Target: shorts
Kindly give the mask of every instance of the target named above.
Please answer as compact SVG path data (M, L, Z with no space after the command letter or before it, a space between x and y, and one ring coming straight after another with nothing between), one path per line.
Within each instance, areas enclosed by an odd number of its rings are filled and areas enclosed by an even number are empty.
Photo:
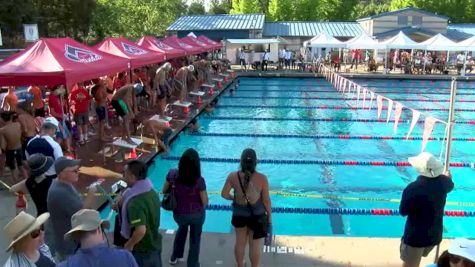
M112 106L115 110L118 116L123 117L124 117L128 114L128 110L127 106L123 100L121 99L117 100L112 100L111 103Z
M161 100L166 98L167 96L167 92L168 94L166 86L162 85L159 85L158 87L157 98Z
M427 257L428 255L434 247L435 246L421 247L412 247L405 244L404 244L403 240L401 240L400 249L400 259L411 266L419 266L422 257Z
M34 112L34 116L37 117L44 117L46 116L44 106L43 108L35 109Z
M249 229L253 231L253 239L259 239L265 237L267 234L267 216L265 215L247 217L243 216L238 216L234 215L232 216L232 220L231 222L234 227L239 228L248 227Z
M96 106L96 113L99 121L101 121L105 120L106 116L106 108L102 106L98 106L97 108Z
M89 114L87 113L79 113L74 115L74 121L75 121L77 125L86 125L89 121Z
M10 169L11 170L15 170L17 166L20 167L22 166L23 157L23 153L21 147L20 149L12 150L7 150L5 151L6 161L6 167L7 165Z

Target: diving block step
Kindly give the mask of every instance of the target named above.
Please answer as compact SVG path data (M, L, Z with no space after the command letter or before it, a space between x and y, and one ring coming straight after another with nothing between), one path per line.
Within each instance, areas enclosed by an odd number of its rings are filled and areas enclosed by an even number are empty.
M201 91L192 91L188 94L195 96L204 96L205 94L205 92Z
M178 100L173 103L174 106L185 107L189 107L193 104L190 102L185 101L181 102Z
M133 138L131 138L134 144L130 143L125 140L124 141L121 137L113 142L113 145L117 146L131 149L135 149L135 148L143 143L141 139Z
M233 70L227 70L225 71L231 75L232 78L233 76L233 79L236 75L235 71Z

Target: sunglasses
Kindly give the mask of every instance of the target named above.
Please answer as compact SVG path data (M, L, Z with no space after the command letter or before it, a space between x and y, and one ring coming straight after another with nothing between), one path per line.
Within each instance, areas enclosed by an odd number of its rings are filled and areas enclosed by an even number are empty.
M40 235L43 230L44 232L44 225L41 225L40 228L35 230L30 233L31 238L34 239L38 238Z

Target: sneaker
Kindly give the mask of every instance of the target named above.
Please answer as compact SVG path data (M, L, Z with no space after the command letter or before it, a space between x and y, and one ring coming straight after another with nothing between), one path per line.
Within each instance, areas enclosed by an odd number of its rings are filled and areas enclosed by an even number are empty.
M173 261L172 258L169 259L169 264L174 265L178 263L179 262L184 262L184 258L175 258Z

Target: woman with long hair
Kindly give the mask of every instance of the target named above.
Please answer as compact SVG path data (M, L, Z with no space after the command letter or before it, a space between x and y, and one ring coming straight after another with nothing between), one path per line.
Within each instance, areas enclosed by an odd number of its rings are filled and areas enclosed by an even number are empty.
M169 260L170 264L175 265L178 261L182 261L187 234L189 228L190 234L190 242L187 263L187 267L196 267L200 266L199 260L200 244L202 229L205 219L205 208L208 203L208 198L205 181L201 174L200 159L197 151L190 148L184 152L179 161L178 169L171 169L167 175L165 183L163 187L163 193L169 193L172 189L176 200L176 207L173 212L174 219L178 225L178 229L175 236L172 255Z
M249 243L249 251L251 266L255 267L259 266L261 250L261 240L265 237L272 223L271 203L269 193L269 188L268 181L266 176L256 171L257 159L256 152L252 149L248 148L243 151L241 157L240 170L229 174L221 194L223 198L233 201L233 207L232 224L235 228L236 236L236 241L234 250L236 262L238 267L243 267L245 263L244 256L247 243Z

